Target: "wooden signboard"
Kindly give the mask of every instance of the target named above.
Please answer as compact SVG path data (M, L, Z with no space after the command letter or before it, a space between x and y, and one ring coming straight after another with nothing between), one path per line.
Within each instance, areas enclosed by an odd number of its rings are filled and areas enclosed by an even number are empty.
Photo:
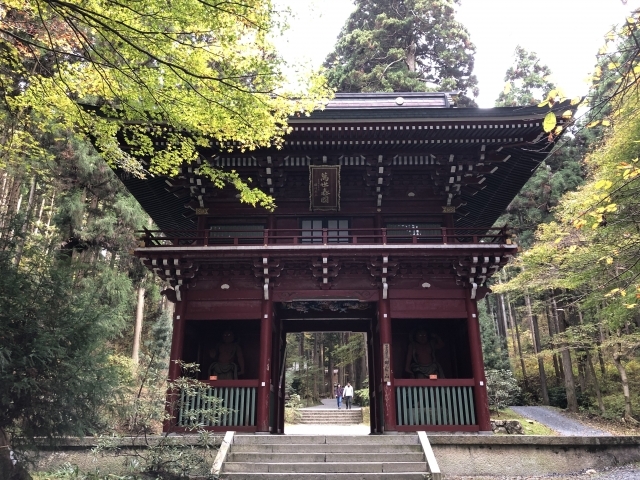
M391 375L390 352L390 344L386 343L383 346L383 382L389 382L391 379Z
M323 166L325 165L316 166L310 165L310 211L340 211L340 166Z

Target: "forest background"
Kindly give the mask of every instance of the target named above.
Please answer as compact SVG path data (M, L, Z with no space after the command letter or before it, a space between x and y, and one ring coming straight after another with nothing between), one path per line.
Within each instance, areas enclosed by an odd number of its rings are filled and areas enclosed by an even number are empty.
M313 109L334 91L398 91L457 90L461 105L474 106L478 85L473 73L475 48L466 29L455 19L455 0L412 0L385 2L358 0L320 74L311 72L292 88L268 33L283 26L283 20L267 1L254 0L233 8L212 11L206 2L183 0L152 16L112 3L44 1L38 4L13 0L0 3L0 225L0 445L11 445L16 453L35 436L83 435L110 432L156 432L164 419L160 413L140 413L140 392L156 392L155 404L163 410L171 305L160 293L165 287L129 254L137 243L135 231L152 224L112 171L123 168L132 175L174 174L182 160L195 160L196 145L213 139L247 149L278 142L287 131L286 116ZM635 11L605 38L598 53L589 98L576 100L587 106L505 212L498 225L509 224L524 253L493 282L493 292L480 307L486 368L515 374L521 393L515 402L549 404L616 422L624 429L635 424L640 406L640 336L637 197L639 141L638 80L640 47L639 16ZM333 393L333 369L342 383L349 379L360 390L367 384L364 338L362 334L328 333L290 336L289 390L312 402ZM551 72L535 54L518 47L496 105L539 105L542 110L565 95L550 79ZM151 111L188 135L172 135L165 153L151 154L149 133L131 128ZM272 208L272 200L239 176L213 170L205 172L221 186L232 184L243 201ZM120 150L115 134L130 128L131 149ZM0 465L11 471L12 462L4 448ZM551 125L550 142L560 133ZM202 11L197 24L191 11ZM179 44L178 56L167 46Z

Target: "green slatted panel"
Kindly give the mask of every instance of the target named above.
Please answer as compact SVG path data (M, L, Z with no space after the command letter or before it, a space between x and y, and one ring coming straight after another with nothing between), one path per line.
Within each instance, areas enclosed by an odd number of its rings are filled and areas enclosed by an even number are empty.
M400 399L401 397L401 393L402 387L396 387L395 395L396 397L396 419L397 425L403 425L402 420L402 411Z
M462 391L463 395L464 413L465 423L466 425L470 424L470 418L469 414L468 405L467 388L463 387Z
M467 387L469 391L469 399L470 397L469 407L471 415L471 422L474 426L476 424L475 415L475 410L474 406L473 397L472 387Z
M436 387L434 388L435 392L436 405L437 419L438 425L442 425L442 411L440 401L440 387Z
M417 392L418 388L416 387L410 387L411 389L411 396L413 401L412 406L412 417L413 425L419 425L418 407Z
M248 426L252 426L253 424L251 417L253 409L252 397L253 395L253 388L249 388L247 391L247 396L245 416L246 425Z
M407 389L403 387L402 392L403 409L404 421L405 425L410 425L410 420L408 417L407 398L406 400L407 393Z
M451 400L452 392L452 387L449 387L445 389L446 394L447 408L448 420L447 424L449 425L453 425L452 412L452 404Z
M218 399L222 396L221 395L220 389L216 388L212 389L212 396ZM215 421L216 425L219 425L221 421L221 417L222 416L218 415ZM219 406L221 405L220 402L217 402L218 407Z
M231 417L232 415L232 423L233 427L238 425L237 421L238 421L237 411L238 407L238 388L231 388L231 403L233 411Z
M418 388L418 392L420 409L420 425L425 425L425 410L424 393L424 389L422 388Z
M454 424L456 425L460 425L459 414L458 397L459 399L458 392L458 387L454 387L452 388L453 406Z
M198 409L200 412L198 415L198 424L203 424L205 423L205 419L204 410L206 407L206 390L205 388L202 388L198 389L198 396L199 400L198 405Z
M255 419L256 403L255 396L256 398L256 393L254 388L252 388L251 390L251 394L250 409L251 407L250 415L251 423L250 423L253 427L255 424Z
M244 413L245 397L245 393L246 389L241 387L240 392L240 401L238 407L238 415L239 417L237 426L245 426L245 417Z
M431 419L431 423L432 425L436 425L436 414L435 410L436 408L434 398L434 389L435 388L431 387L429 389L430 403Z
M462 395L462 387L457 387L457 391L459 410L459 417L460 425L464 425L464 407Z

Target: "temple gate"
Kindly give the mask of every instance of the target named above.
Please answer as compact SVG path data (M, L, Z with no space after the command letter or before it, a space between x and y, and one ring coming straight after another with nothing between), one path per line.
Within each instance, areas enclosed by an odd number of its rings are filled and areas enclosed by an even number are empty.
M284 426L285 335L289 332L316 331L367 332L372 433L425 430L439 431L489 431L490 423L476 302L488 292L485 283L518 251L507 228L490 228L552 147L541 125L548 110L536 108L457 109L447 93L379 94L338 94L324 110L290 120L291 130L282 148L242 153L223 153L233 146L217 144L202 150L197 164L185 165L177 178L138 179L120 176L161 230L145 232L136 253L148 267L173 286L164 293L176 303L171 359L201 364L201 388L222 400L230 412L210 429L282 433ZM240 204L232 187L218 189L198 172L204 161L220 169L235 169L242 177L275 197L278 208L273 212ZM175 415L178 428L191 410L203 407L199 398L185 398ZM169 374L173 380L179 375L179 367L172 362ZM556 105L559 125L566 105Z

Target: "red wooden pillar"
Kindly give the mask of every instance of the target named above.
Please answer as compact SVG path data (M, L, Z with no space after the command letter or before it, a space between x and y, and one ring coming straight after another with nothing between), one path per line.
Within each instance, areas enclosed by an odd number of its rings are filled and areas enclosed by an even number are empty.
M186 305L186 301L181 301L176 304L174 311L172 338L170 357L169 373L169 381L174 382L180 375L180 366L176 361L182 359L182 355L184 340L184 324L185 326L184 314ZM167 392L166 412L169 414L169 419L164 421L162 429L166 432L176 423L177 413L175 409L178 393L170 388Z
M379 374L381 379L382 387L383 414L384 422L384 432L396 432L395 403L395 399L393 383L392 341L391 322L389 304L389 300L380 298L378 312L379 310L379 317L378 321L379 329L381 369Z
M269 433L269 409L271 381L272 332L273 316L273 303L270 298L269 300L263 300L260 333L260 344L259 379L260 383L258 387L257 402L257 431Z
M182 301L176 302L174 313L172 339L171 351L170 355L169 378L170 382L176 380L180 375L180 366L175 362L182 359L182 355L184 340L184 326L185 324L184 315L186 304L184 297ZM183 297L186 292L182 292Z
M485 377L480 330L477 309L477 303L475 299L471 299L469 290L465 296L468 325L468 331L473 379L474 377L474 399L476 411L476 415L480 431L491 431L488 398L486 387L486 377Z

